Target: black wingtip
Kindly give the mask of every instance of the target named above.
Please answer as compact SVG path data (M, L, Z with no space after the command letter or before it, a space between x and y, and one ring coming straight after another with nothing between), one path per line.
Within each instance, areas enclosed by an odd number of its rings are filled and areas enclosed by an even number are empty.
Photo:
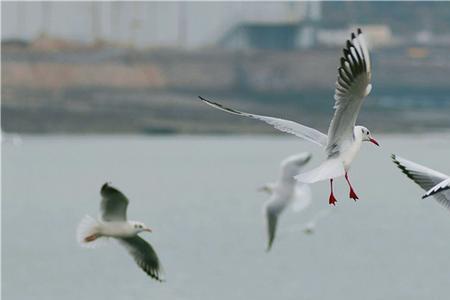
M101 189L102 191L110 186L111 183L110 182L106 182L102 185Z
M354 32L351 33L351 38L352 40L356 38L356 36Z
M201 96L198 96L199 99L203 101L208 101L206 99Z
M159 282L162 283L166 282L166 279L161 277L158 276L160 275L152 275L148 274L150 277Z
M349 41L351 40L347 40L346 43L347 48L349 49L354 45Z
M403 173L409 178L415 182L416 182L415 178L413 176L408 170L397 158L395 154L392 154L391 156L393 160L393 161L402 172Z
M429 198L427 197L431 196L426 194L421 197L423 199Z
M362 32L361 28L358 28L357 31L358 34L362 34Z
M347 59L347 56L351 54L350 53L348 49L347 48L343 48L343 53L346 59Z

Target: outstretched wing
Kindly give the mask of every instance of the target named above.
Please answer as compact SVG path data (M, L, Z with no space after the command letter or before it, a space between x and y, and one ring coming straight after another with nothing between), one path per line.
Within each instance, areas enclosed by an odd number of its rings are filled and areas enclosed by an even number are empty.
M428 197L436 194L450 189L450 178L447 178L447 179L441 182L426 192L426 194L421 198L426 198Z
M426 191L430 190L438 184L447 179L448 179L448 176L439 172L397 156L393 154L392 157L393 161L405 175L411 179L423 189ZM440 192L433 195L438 202L446 208L450 209L450 190L446 190Z
M137 236L127 238L123 238L117 239L128 251L140 268L145 272L151 277L159 281L163 281L162 273L162 269L158 258L156 253L150 244L140 237L136 235Z
M279 212L277 211L272 210L270 207L266 207L265 214L266 223L267 237L267 246L266 251L270 251L272 247L275 238L278 220Z
M100 207L101 213L101 218L105 221L126 221L126 213L127 207L129 202L125 195L115 188L105 183L101 189L101 194L102 198Z
M281 131L292 134L298 137L305 139L318 145L324 147L327 145L327 136L319 131L315 129L302 125L293 121L270 117L252 114L239 111L226 107L218 103L211 101L199 96L202 101L211 106L229 113L252 118L258 120L262 121L273 126L275 128Z
M353 129L365 96L369 95L371 88L371 70L369 52L361 30L362 29L358 29L357 34L351 33L351 40L347 40L346 46L343 50L343 54L340 60L334 98L335 100L335 112L328 131L328 139L327 152L331 154L339 150L339 146L344 142L353 140Z

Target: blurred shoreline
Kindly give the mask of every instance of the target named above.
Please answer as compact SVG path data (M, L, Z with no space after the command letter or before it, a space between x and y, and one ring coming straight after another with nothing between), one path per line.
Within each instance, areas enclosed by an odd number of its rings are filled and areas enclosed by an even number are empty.
M289 51L244 51L234 52L214 48L192 51L168 49L136 50L100 45L93 47L77 47L64 45L58 48L54 43L46 48L42 41L36 45L2 45L2 130L6 132L29 133L132 133L155 134L219 134L242 133L273 133L272 128L254 121L227 115L213 110L197 99L198 95L211 98L238 109L290 119L326 131L332 114L333 90L340 48L330 48ZM450 87L448 83L450 64L448 49L440 48L427 49L389 48L372 52L374 89L364 105L359 121L374 130L385 132L418 132L440 130L450 127ZM413 53L422 53L419 58Z

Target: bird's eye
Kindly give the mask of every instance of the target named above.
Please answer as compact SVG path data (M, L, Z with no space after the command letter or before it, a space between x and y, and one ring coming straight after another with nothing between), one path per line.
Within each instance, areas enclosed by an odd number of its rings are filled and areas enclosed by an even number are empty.
M142 225L139 225L139 228L142 228Z

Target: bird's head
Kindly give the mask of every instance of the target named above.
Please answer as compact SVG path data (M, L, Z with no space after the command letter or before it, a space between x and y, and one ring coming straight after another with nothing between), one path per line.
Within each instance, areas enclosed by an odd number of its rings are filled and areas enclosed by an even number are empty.
M134 221L131 223L136 234L142 232L152 232L152 230L143 223Z
M368 141L378 146L380 146L378 142L373 138L370 132L366 127L360 126L356 126L357 130L359 130L362 137L362 141Z
M259 187L257 191L260 192L264 192L270 194L272 193L272 189L269 185L265 185L260 187Z

